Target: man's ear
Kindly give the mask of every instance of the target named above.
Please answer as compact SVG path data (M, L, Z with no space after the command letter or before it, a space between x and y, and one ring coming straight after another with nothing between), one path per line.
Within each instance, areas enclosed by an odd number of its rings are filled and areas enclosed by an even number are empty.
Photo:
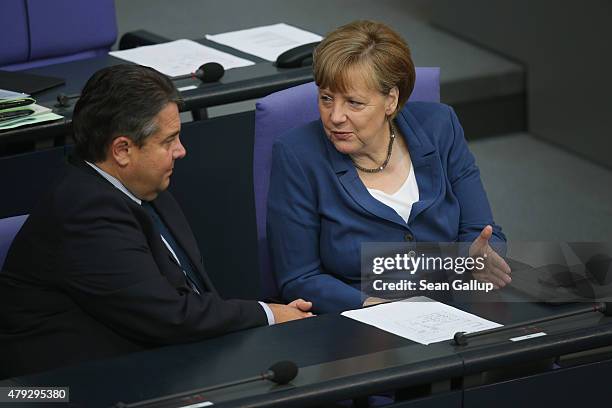
M398 87L393 87L389 92L387 96L387 98L385 106L385 112L387 116L389 116L393 114L396 110L398 105L399 97L399 91Z
M133 141L129 137L123 136L119 136L113 139L109 148L109 154L112 159L121 167L127 166L130 162L131 154L136 147Z

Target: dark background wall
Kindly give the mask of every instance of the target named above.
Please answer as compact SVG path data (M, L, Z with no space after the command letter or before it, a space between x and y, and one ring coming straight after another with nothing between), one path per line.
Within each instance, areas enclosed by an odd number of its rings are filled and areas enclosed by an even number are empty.
M440 27L478 44L511 57L525 64L527 73L528 119L528 129L531 134L568 149L607 167L612 167L612 57L609 42L612 37L612 2L605 0L562 1L544 0L531 1L527 0L466 0L462 1L444 0L408 2L421 17Z

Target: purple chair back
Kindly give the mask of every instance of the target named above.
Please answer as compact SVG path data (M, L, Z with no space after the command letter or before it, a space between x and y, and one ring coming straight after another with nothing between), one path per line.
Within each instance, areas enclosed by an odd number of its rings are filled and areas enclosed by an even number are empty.
M5 33L10 33L10 40L0 50L0 69L14 71L97 56L108 52L117 38L117 30L114 0L3 0L2 11L0 15L0 23Z
M317 99L317 88L312 82L277 92L259 100L256 105L255 132L253 166L254 188L258 243L258 248L262 295L266 298L272 298L278 296L278 289L271 269L266 229L267 208L272 146L276 137L292 128L302 125L319 118ZM416 71L416 81L414 89L408 101L427 101L440 102L439 68L426 68L418 67Z
M0 220L0 274L2 269L5 259L11 244L16 235L21 228L26 219L27 219L28 215L22 215L1 219Z
M0 27L5 27L4 35L8 36L2 40L2 47L0 47L0 68L16 61L24 61L28 60L29 40L27 12L24 0L3 0L0 15Z

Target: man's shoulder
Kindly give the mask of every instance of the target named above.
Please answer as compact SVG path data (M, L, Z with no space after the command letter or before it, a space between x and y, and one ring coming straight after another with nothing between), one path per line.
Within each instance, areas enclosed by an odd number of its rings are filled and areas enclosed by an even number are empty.
M33 215L39 213L61 218L66 217L73 217L83 213L90 213L105 208L115 208L119 207L126 208L127 203L122 193L99 175L85 163L71 163L66 164L63 173L41 198L38 204L32 211Z
M68 163L66 165L64 175L56 185L54 189L57 197L64 198L68 198L72 197L75 201L79 197L94 195L108 195L115 196L115 189L110 183L97 174L93 168L86 168L87 164L83 162L82 164Z

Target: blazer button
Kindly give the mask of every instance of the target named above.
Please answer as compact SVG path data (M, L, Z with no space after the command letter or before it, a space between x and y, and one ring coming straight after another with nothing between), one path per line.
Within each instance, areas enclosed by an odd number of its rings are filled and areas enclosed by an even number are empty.
M414 237L412 233L406 233L404 239L405 237L405 241L413 241L414 239Z

